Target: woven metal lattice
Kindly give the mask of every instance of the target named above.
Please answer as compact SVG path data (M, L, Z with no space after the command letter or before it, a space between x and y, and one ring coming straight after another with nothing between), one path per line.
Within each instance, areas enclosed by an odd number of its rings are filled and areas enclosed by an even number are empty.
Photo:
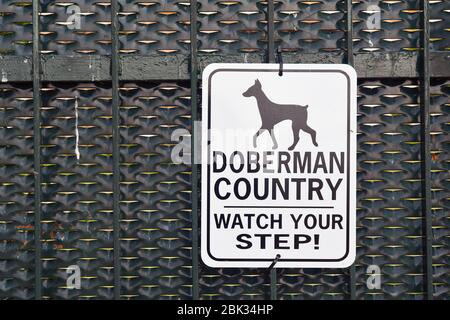
M40 34L41 44L41 52L44 54L111 54L111 16L110 1L55 1L41 1L41 30Z
M119 5L119 30L120 54L156 54L189 53L190 35L190 1L134 1L120 0ZM41 1L41 32L42 54L111 54L111 30L110 1L100 2L84 0L69 1ZM275 43L285 51L302 52L337 52L345 49L346 17L346 1L289 1L274 1ZM222 1L200 0L198 4L198 30L199 52L213 53L264 52L267 44L267 1ZM356 51L366 52L381 51L416 51L420 48L421 14L420 0L359 0L353 2L353 43ZM1 54L31 55L31 18L32 2L27 1L0 0L0 32ZM430 0L431 49L437 51L448 51L450 38L449 18L450 4L444 0Z
M0 166L1 170L0 179L0 290L0 299L28 299L34 297L34 244L33 185L34 181L33 168L33 114L32 91L30 85L21 85L1 84L0 89L0 108L1 122L0 146L1 154Z
M450 25L449 21L450 15L450 2L443 0L430 0L430 29L431 27L430 36L431 48L435 51L450 51Z
M358 279L357 283L358 293L361 298L372 298L391 299L400 298L411 299L416 298L423 299L424 291L424 253L422 231L424 221L422 216L420 143L419 94L419 85L417 81L402 80L367 81L360 85L359 102L358 199L358 248L359 258L356 266ZM380 290L368 290L366 285L367 277L367 269L371 264L380 267L382 286Z
M42 176L42 232L43 298L65 299L74 297L100 299L113 297L112 184L111 87L106 84L45 84L42 90ZM172 141L171 133L178 128L190 129L189 89L178 83L138 84L128 83L121 86L121 195L121 243L122 297L127 298L190 298L191 292L190 168L171 162ZM33 174L32 91L29 86L2 85L1 92L2 129L1 186L1 210L0 298L30 298L33 294L34 269L33 256ZM81 290L69 290L66 284L67 268L74 265L80 267L82 282Z
M82 298L111 298L113 278L112 221L112 167L111 144L112 135L111 128L111 90L108 85L74 84L61 85L45 84L42 89L42 186L42 224L43 298L71 298L75 296ZM82 279L82 290L70 290L66 288L67 268L72 265L79 266Z
M191 276L192 268L191 185L190 181L191 171L189 166L173 162L171 154L177 140L171 136L178 129L187 137L190 131L190 90L184 83L125 83L119 88L122 101L121 112L121 154L122 158L121 169L121 198L120 205L122 213L121 241L122 293L123 297L136 298L186 299L191 297L192 281Z
M420 47L421 21L421 1L415 0L389 1L380 0L367 0L354 2L353 16L354 20L354 41L355 51L369 52L380 51L417 51Z
M5 54L30 55L32 51L32 1L25 1L21 2L19 1L1 0L0 5L0 54L4 55Z

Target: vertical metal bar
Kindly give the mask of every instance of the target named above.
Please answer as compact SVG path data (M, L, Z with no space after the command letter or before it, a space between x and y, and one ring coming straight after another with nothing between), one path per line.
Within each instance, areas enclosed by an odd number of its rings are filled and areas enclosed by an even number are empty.
M120 127L120 109L119 86L119 47L118 30L119 26L118 17L118 13L119 7L118 0L111 0L111 37L112 41L111 50L111 68L112 90L112 123L113 165L113 231L114 265L114 297L116 300L120 299L120 279L121 275L120 264L120 221L121 215L119 203L120 199Z
M198 88L198 71L197 48L197 0L191 0L190 13L190 47L191 65L190 76L191 98L191 144L192 192L191 198L192 206L192 286L192 296L194 300L199 299L199 287L198 283L199 277L199 257L198 238L199 234L198 229L198 169L196 159L197 151L195 131L195 127L197 119L198 105L197 86Z
M267 24L268 40L267 51L268 49L267 58L269 63L274 63L275 61L275 51L274 30L274 0L268 0L267 5L268 5L267 12Z
M270 285L270 293L271 291L270 298L272 300L277 300L277 272L275 268L272 268L270 272L270 278L271 282Z
M354 66L353 38L353 19L352 4L352 0L346 0L346 13L347 31L346 35L347 49L347 64ZM355 263L350 266L349 271L350 275L349 280L349 285L350 299L355 301L356 297L356 280Z
M347 34L346 32L347 52L347 64L354 66L354 61L353 40L353 19L352 14L353 16L352 7L352 0L347 0L346 3L347 7L346 10Z
M425 217L425 251L426 263L425 267L426 279L426 297L429 301L433 299L432 247L432 222L431 199L431 153L430 120L430 51L429 47L430 41L429 8L429 4L428 0L423 0L423 9L422 22L423 26L422 39L423 48L422 59L422 66L423 70L421 90L421 133L422 181L423 213Z
M269 63L275 63L275 56L274 23L274 0L268 0L267 5L267 26L268 38L267 51L268 49L267 58ZM270 270L270 300L277 300L277 273L275 268Z
M33 39L32 58L33 88L33 131L34 137L33 141L34 145L34 203L34 233L35 255L35 299L40 300L42 297L42 285L41 281L42 275L42 269L41 258L42 254L41 249L41 165L41 133L40 129L41 123L41 116L40 112L41 104L41 86L40 49L40 39L39 35L40 29L40 17L39 19L40 4L39 0L32 0L32 20L33 30L32 41Z

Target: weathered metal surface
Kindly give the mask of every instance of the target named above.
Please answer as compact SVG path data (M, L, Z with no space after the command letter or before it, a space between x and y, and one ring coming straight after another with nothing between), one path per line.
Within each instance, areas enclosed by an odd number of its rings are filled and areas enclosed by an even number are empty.
M190 80L189 55L153 55L149 56L131 55L120 56L120 80L127 81L152 80ZM78 56L59 56L42 56L42 81L111 81L111 62L108 56L91 55L82 57ZM415 78L420 76L419 54L414 52L408 53L355 53L355 66L359 79L372 78L388 78L392 77ZM31 57L0 56L0 66L3 82L31 81ZM257 53L243 53L245 54L213 55L198 55L200 73L209 63L265 63L265 55ZM295 54L288 53L283 53L283 63L345 63L345 55L340 53ZM442 52L430 52L431 77L450 77L450 53Z

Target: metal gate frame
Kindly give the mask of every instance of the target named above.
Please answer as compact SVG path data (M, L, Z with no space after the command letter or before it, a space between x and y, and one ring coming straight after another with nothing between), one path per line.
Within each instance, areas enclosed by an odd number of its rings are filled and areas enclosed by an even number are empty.
M0 66L8 76L10 82L33 82L34 135L35 241L35 299L42 299L41 206L41 134L40 129L41 83L45 81L110 81L112 87L113 179L114 297L120 300L120 224L121 214L119 205L120 197L120 178L119 127L120 123L119 110L120 101L119 92L119 81L128 80L189 80L191 87L192 124L198 119L198 88L201 70L212 62L275 62L274 0L267 0L267 23L268 37L266 54L252 53L227 55L223 54L205 55L199 54L197 48L197 0L190 0L190 55L119 55L118 23L119 0L111 0L111 23L112 54L110 57L97 55L85 56L40 56L40 0L32 0L33 8L32 12L33 40L32 57L0 56ZM353 53L353 45L352 0L346 0L346 53L283 53L284 63L346 63L355 67L359 79L372 78L420 78L421 90L421 142L422 202L422 214L425 220L424 227L424 235L426 287L426 298L433 300L432 244L431 179L430 114L430 78L435 77L450 77L450 52L430 52L430 6L428 0L422 0L422 32L421 42L422 52ZM192 291L193 299L199 299L199 274L198 225L198 166L192 163L192 265ZM355 265L349 269L350 300L356 299ZM273 268L270 274L270 298L276 300L276 272ZM192 138L192 150L194 150L194 138ZM192 160L196 155L192 152Z

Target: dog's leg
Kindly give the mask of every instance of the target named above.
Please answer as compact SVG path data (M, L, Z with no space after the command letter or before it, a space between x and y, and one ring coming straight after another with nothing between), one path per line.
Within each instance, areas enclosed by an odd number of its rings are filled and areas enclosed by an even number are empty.
M295 127L293 122L292 126L293 138L294 140L292 144L288 149L289 150L293 150L297 144L299 140L300 128L296 126Z
M273 146L272 149L276 149L278 148L278 144L276 140L274 132L274 128L270 129L270 134L273 142Z
M317 147L318 145L316 139L316 131L310 127L306 124L305 125L302 129L309 134L310 134L314 145Z
M257 137L266 129L261 128L254 134L253 139L253 147L256 148L257 148Z

